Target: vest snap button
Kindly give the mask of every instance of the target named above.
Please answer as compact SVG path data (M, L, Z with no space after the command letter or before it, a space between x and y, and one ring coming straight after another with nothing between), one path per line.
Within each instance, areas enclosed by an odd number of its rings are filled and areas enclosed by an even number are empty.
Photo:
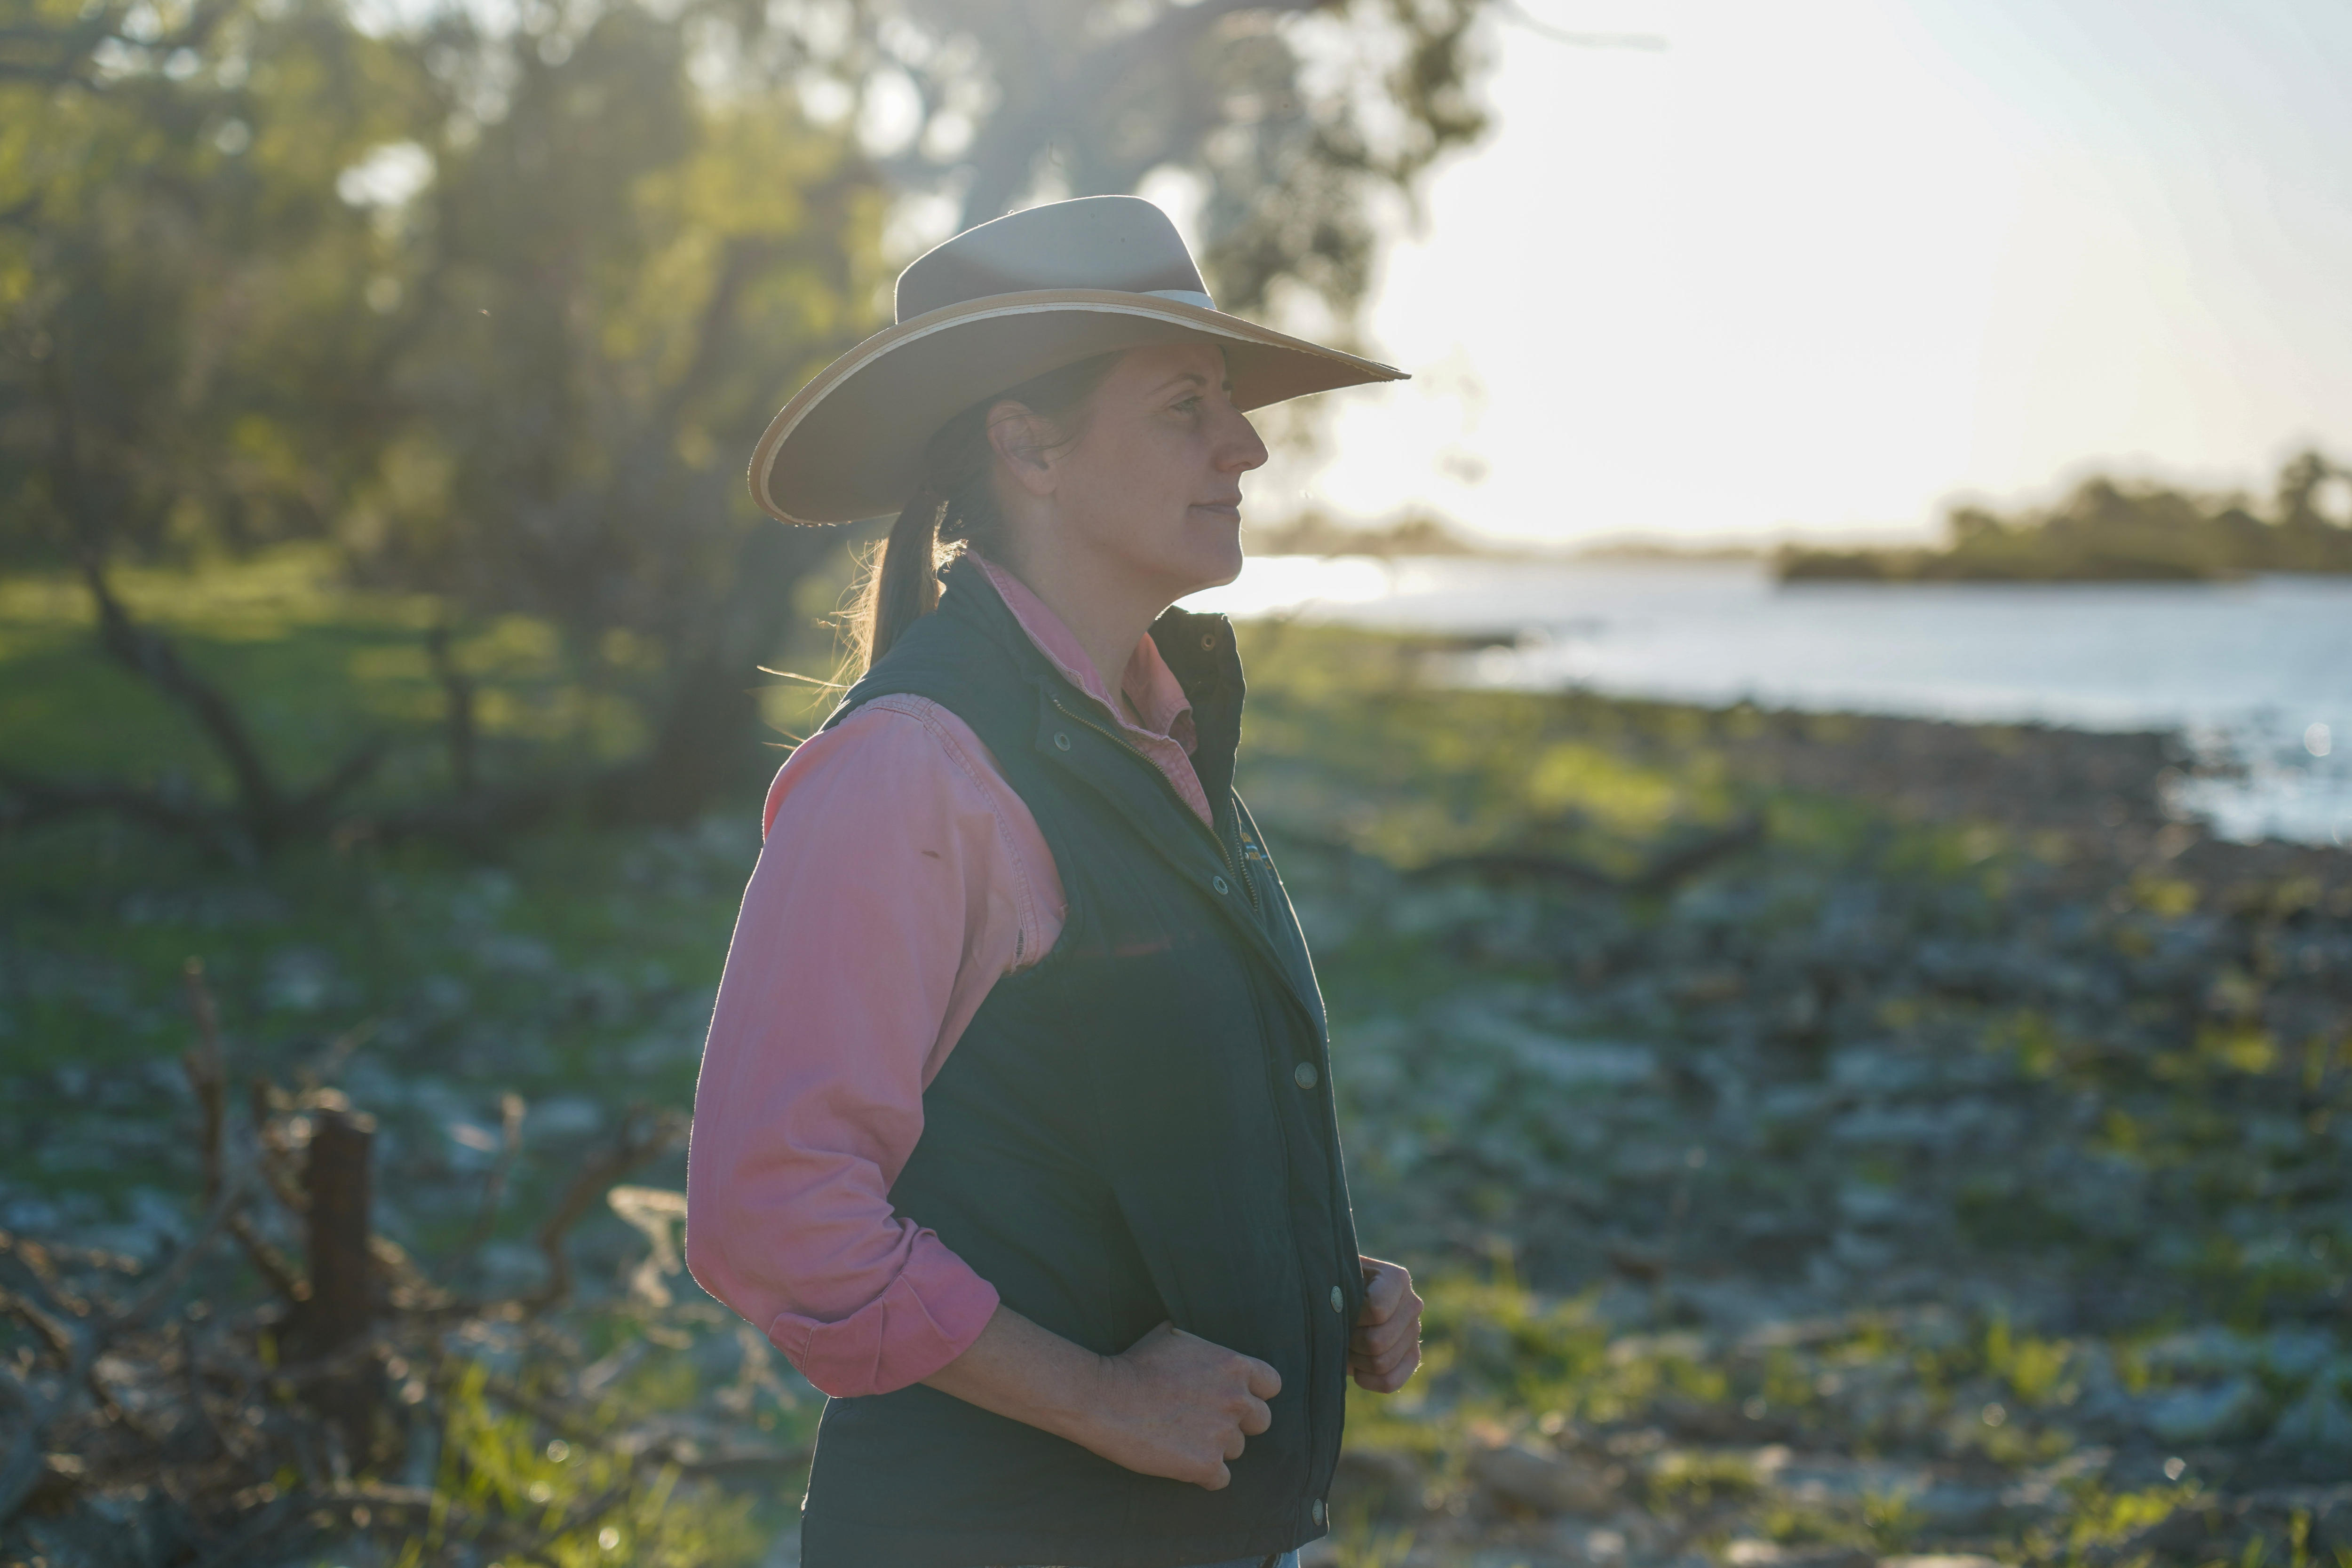
M1301 1062L1294 1068L1293 1079L1301 1089L1313 1089L1318 1082L1319 1073L1313 1062Z
M1213 650L1216 644L1216 640L1213 633L1204 633L1201 639L1201 645L1203 650Z
M1213 877L1213 886L1219 894L1226 894L1229 891L1229 885L1225 879L1220 875Z
M1054 737L1055 744L1058 749L1065 751L1070 750L1071 742L1066 733L1061 733L1057 732Z
M1344 1311L1344 1293L1340 1286L1334 1285L1329 1291L1330 1305L1335 1312Z

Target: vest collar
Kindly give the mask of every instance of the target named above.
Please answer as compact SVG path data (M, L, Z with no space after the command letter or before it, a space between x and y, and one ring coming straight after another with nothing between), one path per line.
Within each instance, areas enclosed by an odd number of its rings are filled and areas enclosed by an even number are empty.
M1137 705L1147 719L1158 723L1163 712L1171 715L1166 733L1184 745L1219 828L1228 818L1245 685L1233 629L1225 615L1190 612L1172 607L1157 618L1127 674L1131 697L1139 680L1150 702ZM943 612L957 608L976 617L995 640L1026 666L1041 663L1079 698L1107 707L1114 719L1124 722L1059 618L1011 573L969 551L950 562L944 574ZM1057 653L1055 632L1071 646ZM1162 674L1172 678L1172 690L1156 678Z
M1134 729L1120 704L1106 687L1068 624L1015 574L977 552L967 552L982 577L994 588L1030 640L1072 684L1101 704L1123 727ZM1121 675L1121 692L1141 719L1147 737L1174 740L1188 755L1192 748L1193 733L1190 700L1150 637L1139 641Z

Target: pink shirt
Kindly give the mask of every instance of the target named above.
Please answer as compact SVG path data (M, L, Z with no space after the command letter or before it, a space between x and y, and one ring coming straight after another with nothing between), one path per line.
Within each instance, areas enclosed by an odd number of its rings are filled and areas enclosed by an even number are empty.
M768 792L765 844L747 886L724 970L698 1080L689 1159L686 1262L702 1286L755 1324L819 1390L842 1396L889 1392L929 1377L977 1339L997 1305L997 1292L931 1232L894 1213L887 1193L923 1131L922 1095L998 977L1040 959L1058 938L1066 909L1058 872L1033 816L966 723L929 699L900 694L877 698L793 750ZM1010 572L973 557L1034 643L1166 776L1205 822L1212 811L1189 759L1193 740L1191 705L1147 635L1123 672L1122 691L1143 724L1128 719L1063 622Z

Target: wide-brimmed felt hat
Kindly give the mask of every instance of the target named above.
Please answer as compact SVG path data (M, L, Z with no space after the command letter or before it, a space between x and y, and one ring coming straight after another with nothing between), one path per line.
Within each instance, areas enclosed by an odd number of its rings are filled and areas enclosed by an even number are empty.
M857 344L802 388L772 421L754 452L748 478L761 509L786 524L830 524L896 512L919 486L927 443L950 418L982 400L1035 377L1101 353L1151 344L1207 338L1224 350L1235 405L1245 410L1348 385L1405 379L1402 371L1280 333L1217 309L1175 226L1157 206L1138 197L1101 196L1048 204L977 225L929 251L905 269L896 284L896 324Z

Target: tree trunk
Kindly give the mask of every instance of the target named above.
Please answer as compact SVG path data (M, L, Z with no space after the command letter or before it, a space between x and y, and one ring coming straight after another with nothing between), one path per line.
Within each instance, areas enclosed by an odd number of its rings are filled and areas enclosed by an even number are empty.
M840 531L762 523L747 537L737 558L734 586L712 617L710 631L680 655L654 739L645 752L599 779L591 803L593 818L608 823L682 825L697 819L727 789L743 781L756 758L759 737L758 666L781 645L793 617L793 589L839 547Z

